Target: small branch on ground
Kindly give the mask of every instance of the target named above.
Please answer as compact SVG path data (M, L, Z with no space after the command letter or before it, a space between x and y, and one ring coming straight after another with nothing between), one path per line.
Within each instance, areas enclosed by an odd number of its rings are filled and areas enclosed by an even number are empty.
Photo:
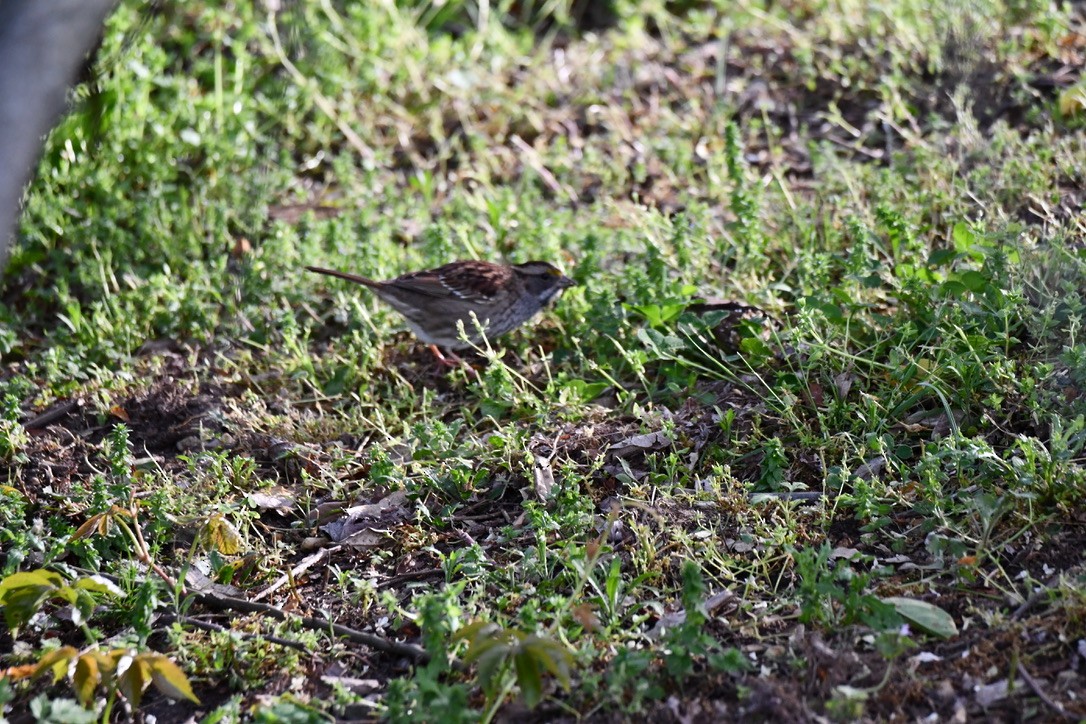
M68 413L81 407L83 403L79 398L61 403L46 411L23 423L23 427L28 430L44 428L67 415Z
M524 162L536 172L551 191L557 196L565 196L572 204L577 205L579 200L577 196L570 188L563 186L543 163L537 151L519 136L514 134L510 138L511 143L521 151Z
M317 617L296 616L269 604L203 592L194 593L196 602L216 610L229 610L262 614L278 620L297 620L303 627L319 631L326 631L355 643L362 644L383 652L407 657L424 664L430 658L428 652L416 645L394 641L377 635L363 632Z
M333 552L340 550L341 546L333 546L331 547L322 549L304 559L290 570L288 574L285 574L269 586L258 593L250 600L254 601L258 601L270 595L289 582L294 579Z
M440 568L429 568L408 572L393 576L377 584L377 589L380 590L392 587L405 582L424 580L428 578L444 576L445 571Z
M1028 597L1012 614L1011 619L1017 621L1023 619L1027 613L1033 609L1040 601L1049 595L1052 589L1059 582L1059 575L1057 574L1044 583L1041 587Z
M170 614L166 614L159 619L158 623L165 626L175 622L185 626L211 632L230 633L239 636L244 640L249 641L262 640L311 654L316 653L300 642L268 634L255 634L236 631L224 626L192 617Z
M1042 702L1062 718L1066 720L1073 720L1077 718L1069 714L1060 703L1053 700L1041 686L1039 682L1031 676L1020 661L1017 666L1017 673L1022 679Z

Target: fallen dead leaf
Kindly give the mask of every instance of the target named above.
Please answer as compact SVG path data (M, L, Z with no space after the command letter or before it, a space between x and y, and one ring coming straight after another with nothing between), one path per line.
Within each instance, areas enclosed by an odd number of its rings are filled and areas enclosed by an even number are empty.
M391 524L406 517L408 513L406 508L407 496L406 491L394 491L377 502L349 507L343 512L345 516L320 527L330 535L333 541L354 547L374 547L384 540L384 530Z
M583 603L575 606L571 609L571 613L574 619L588 632L593 632L600 629L600 622L591 605L587 603Z
M989 684L977 685L974 690L977 703L983 708L987 708L1008 697L1008 681L1003 679Z
M833 560L840 559L849 560L861 554L859 550L854 548L838 547L833 549L830 555L830 559Z
M293 508L295 503L295 498L293 492L285 488L279 487L264 490L251 493L247 496L247 500L250 505L261 510L281 510L285 511Z
M854 471L854 475L858 478L866 481L870 480L876 476L885 468L886 462L885 457L880 456L875 458L870 459L860 466Z
M353 533L339 542L343 545L355 548L371 548L379 546L385 539L385 534L371 529L364 529Z
M623 458L633 454L657 451L667 448L673 443L662 431L632 436L612 445L609 450L610 454L617 458Z
M401 490L392 493L375 503L365 504L347 508L344 512L346 516L349 520L356 520L362 518L377 518L382 516L385 512L395 508L403 507L407 500L407 496L406 492Z
M546 503L551 500L555 481L550 459L537 457L533 469L535 493L538 499L542 502Z

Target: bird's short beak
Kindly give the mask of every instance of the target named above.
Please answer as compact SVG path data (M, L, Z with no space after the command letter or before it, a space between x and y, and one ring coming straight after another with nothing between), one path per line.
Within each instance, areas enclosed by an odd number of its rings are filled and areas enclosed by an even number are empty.
M559 288L567 288L577 286L576 282L570 278L565 276L561 276L559 282Z

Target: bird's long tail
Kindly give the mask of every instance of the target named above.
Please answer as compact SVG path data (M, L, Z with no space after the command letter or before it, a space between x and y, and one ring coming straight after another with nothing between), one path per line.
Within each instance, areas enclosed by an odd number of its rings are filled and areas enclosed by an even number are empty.
M305 269L309 271L335 277L346 280L369 287L375 287L379 286L379 282L356 275L344 272L333 270L312 266L306 266Z

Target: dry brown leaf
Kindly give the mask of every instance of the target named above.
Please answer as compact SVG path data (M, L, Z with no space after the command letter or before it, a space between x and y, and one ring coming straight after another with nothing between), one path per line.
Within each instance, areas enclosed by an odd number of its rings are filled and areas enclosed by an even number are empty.
M540 457L536 458L533 470L535 489L536 495L540 501L545 503L550 501L552 497L555 482L550 459Z
M261 510L289 510L293 508L295 503L294 492L282 487L275 487L264 490L251 493L247 496L247 500L252 506Z
M612 445L609 451L612 456L622 458L633 454L658 451L668 447L673 443L668 436L661 432L655 432L644 434L634 435Z

